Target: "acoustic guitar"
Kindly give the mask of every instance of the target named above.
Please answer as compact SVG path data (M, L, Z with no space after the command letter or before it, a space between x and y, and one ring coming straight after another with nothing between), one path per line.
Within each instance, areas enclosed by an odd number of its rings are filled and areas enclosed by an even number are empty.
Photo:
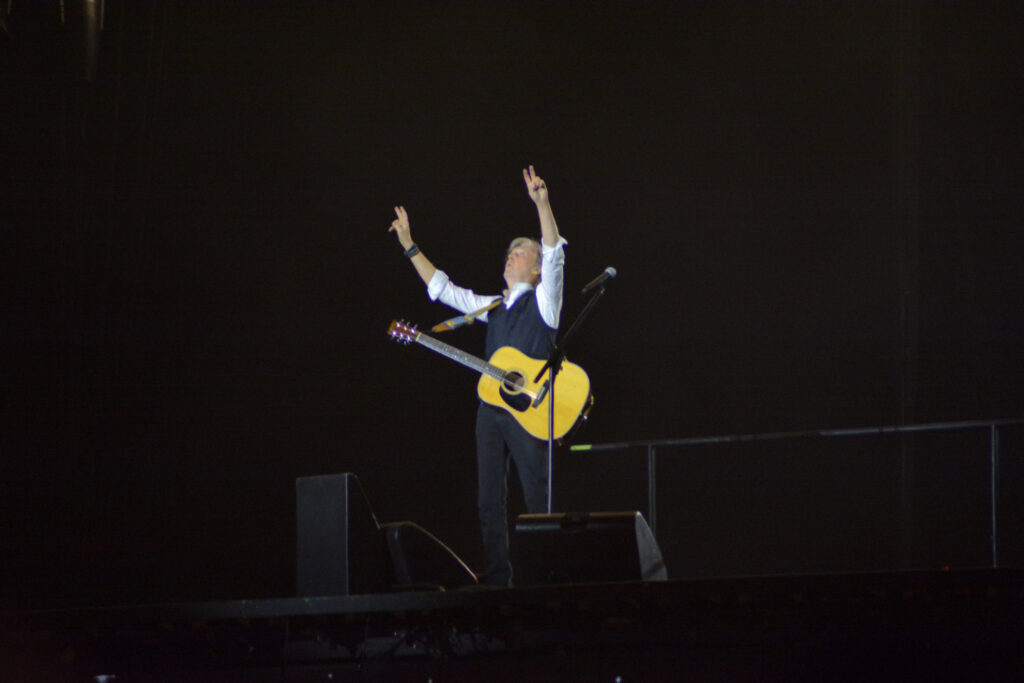
M549 407L552 393L554 397L554 439L559 440L587 418L593 403L589 379L585 371L578 365L565 361L555 379L553 393L546 388L550 374L546 371L539 382L533 381L547 361L532 358L512 347L500 347L487 362L483 360L421 332L413 325L400 321L393 321L387 331L393 339L404 344L415 342L481 374L477 388L480 399L489 404L503 409L513 416L526 431L538 439L547 440L549 424Z

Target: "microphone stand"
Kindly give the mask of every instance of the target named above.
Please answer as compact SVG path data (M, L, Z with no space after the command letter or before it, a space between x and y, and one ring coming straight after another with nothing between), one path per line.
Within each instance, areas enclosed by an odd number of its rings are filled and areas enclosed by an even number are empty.
M546 393L549 397L548 418L547 460L548 476L547 505L547 513L552 514L554 435L554 389L555 377L561 369L565 356L565 349L582 323L595 307L600 298L605 292L606 282L602 282L596 289L590 299L569 328L556 343L547 361L534 378L534 382L539 382L544 373L548 371L548 378L534 403L535 408L544 398Z

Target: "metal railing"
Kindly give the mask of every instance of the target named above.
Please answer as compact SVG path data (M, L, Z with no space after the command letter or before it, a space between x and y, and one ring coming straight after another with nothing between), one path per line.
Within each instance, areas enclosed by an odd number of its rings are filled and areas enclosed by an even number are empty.
M657 449L667 447L689 447L730 444L747 444L761 442L815 438L833 438L859 436L899 435L926 432L935 432L976 429L989 431L989 440L990 548L992 567L999 567L998 527L999 487L1000 428L1017 425L1024 425L1024 419L1003 419L856 428L697 437L677 439L647 440L575 445L569 449L573 452L594 452L620 450L635 448L646 448L647 468L648 523L653 533L657 534L657 506L656 495Z

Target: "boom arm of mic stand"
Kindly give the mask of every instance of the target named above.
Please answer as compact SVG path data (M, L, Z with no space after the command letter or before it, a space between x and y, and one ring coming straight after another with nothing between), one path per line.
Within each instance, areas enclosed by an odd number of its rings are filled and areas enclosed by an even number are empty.
M598 301L605 291L606 287L603 283L594 293L591 298L570 327L555 346L547 361L535 377L534 382L538 382L549 368L554 368L554 373L557 374L565 357L565 349L582 323L596 305Z

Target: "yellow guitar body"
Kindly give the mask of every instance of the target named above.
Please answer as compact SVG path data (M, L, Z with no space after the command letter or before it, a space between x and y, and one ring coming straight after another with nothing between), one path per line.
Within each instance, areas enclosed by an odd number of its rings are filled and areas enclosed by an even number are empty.
M505 380L486 374L481 375L478 385L478 395L484 402L503 409L510 413L524 429L536 438L546 440L548 436L549 418L549 407L552 392L544 392L544 386L549 376L547 369L538 383L533 381L544 365L545 361L534 359L511 347L498 348L489 360L490 365L505 371ZM586 418L592 402L589 378L581 366L565 361L555 379L554 392L554 439L561 439L582 419ZM537 398L541 393L545 394L538 403Z
M581 421L586 419L593 404L588 375L580 366L564 361L555 379L553 392L547 390L549 371L545 371L539 382L533 380L545 365L545 361L534 359L509 346L499 348L487 362L419 331L413 325L395 319L388 328L388 335L401 344L418 343L480 373L478 395L484 402L503 409L513 416L526 431L538 439L547 440L549 430L549 408L554 393L554 438L559 441Z

